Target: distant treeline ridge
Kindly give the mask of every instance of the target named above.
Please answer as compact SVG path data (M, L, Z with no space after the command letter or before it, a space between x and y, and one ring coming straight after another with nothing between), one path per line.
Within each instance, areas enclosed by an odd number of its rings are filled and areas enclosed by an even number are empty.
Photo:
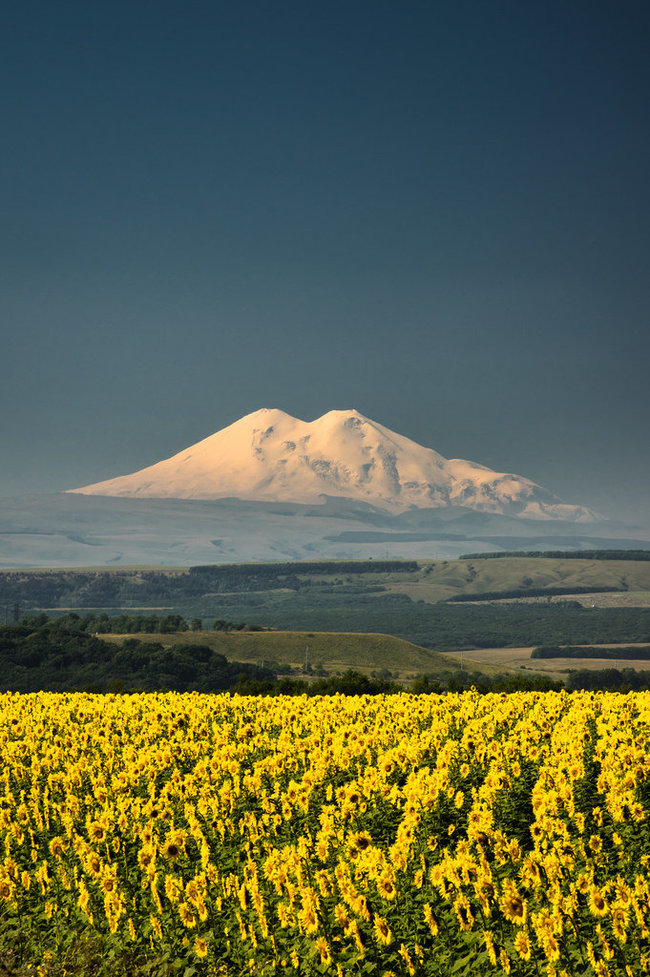
M463 560L493 559L504 558L541 558L564 559L615 560L640 561L650 561L650 548L646 550L605 549L572 551L506 551L462 554L458 559Z
M390 573L401 572L416 572L419 568L418 561L398 560L376 560L370 559L353 561L303 561L284 563L271 563L198 565L189 568L189 574L227 575L229 578L272 577L288 573L307 574L311 575L318 574Z
M98 614L92 613L81 616L73 611L66 614L58 615L55 620L57 628L66 628L94 634L166 634L193 631L209 630L218 631L260 631L265 630L260 626L234 622L220 618L204 626L202 619L194 618L189 621L179 614L158 615L154 614L123 614L111 616L105 613ZM35 629L46 625L52 620L45 612L24 615L18 623Z
M613 647L591 646L571 646L544 645L534 648L531 654L531 658L541 659L572 658L582 659L587 658L592 658L618 660L650 660L650 645L641 646L637 645Z
M54 608L65 602L77 607L143 607L153 603L173 606L191 601L208 594L221 594L235 591L243 593L277 589L310 590L315 586L309 576L359 577L364 574L401 573L416 572L419 568L417 561L385 560L327 561L247 564L213 564L175 571L148 570L66 570L44 571L33 570L0 572L0 603L8 606L16 602L39 608Z

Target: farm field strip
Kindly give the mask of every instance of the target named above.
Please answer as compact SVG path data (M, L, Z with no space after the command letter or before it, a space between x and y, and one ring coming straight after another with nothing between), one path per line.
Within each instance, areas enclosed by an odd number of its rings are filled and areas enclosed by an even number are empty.
M614 668L619 669L630 668L640 671L650 670L650 659L614 659L610 658L576 657L531 658L534 646L516 648L512 647L481 649L474 648L464 653L463 658L467 668L471 662L481 668L490 666L500 671L523 669L558 677L563 677L568 669L586 669L595 671ZM618 643L602 644L602 648L630 647L631 643L619 644ZM641 643L643 647L647 647L647 643ZM460 653L454 653L458 659Z

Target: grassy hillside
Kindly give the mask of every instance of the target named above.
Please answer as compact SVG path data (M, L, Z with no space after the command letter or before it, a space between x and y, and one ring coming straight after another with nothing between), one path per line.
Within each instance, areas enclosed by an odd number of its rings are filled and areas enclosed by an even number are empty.
M641 561L543 558L522 556L497 559L482 559L443 561L421 564L419 572L389 581L388 586L392 592L406 594L414 600L437 602L463 594L477 594L496 591L508 591L527 587L531 589L566 587L569 594L572 589L586 587L605 588L650 595L650 561Z
M460 661L458 657L426 649L403 639L384 634L371 633L307 632L280 631L260 632L225 632L202 631L189 633L138 635L133 637L150 641L156 641L166 646L191 643L204 644L230 660L258 664L273 662L302 670L306 661L313 670L320 665L329 673L351 669L366 672L388 670L396 678L425 673L433 675L460 668ZM482 663L472 669L489 675L509 670ZM103 635L104 640L123 641L126 635Z

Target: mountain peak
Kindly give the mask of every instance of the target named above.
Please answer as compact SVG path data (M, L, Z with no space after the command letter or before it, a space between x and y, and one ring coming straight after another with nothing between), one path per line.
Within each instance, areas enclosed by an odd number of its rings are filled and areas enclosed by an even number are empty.
M261 408L246 415L234 422L235 424L250 423L262 423L275 422L286 419L293 421L297 420L293 417L280 409L276 408Z
M595 515L581 506L568 506L536 484L520 476L495 472L475 463L458 459L449 461L430 448L426 448L368 418L355 409L332 410L311 422L302 421L277 408L260 408L174 456L140 471L72 490L78 494L112 496L191 499L235 498L264 501L310 503L322 502L325 496L349 498L393 511L454 506L530 518L591 519Z
M359 419L363 421L369 420L357 410L353 408L349 409L333 409L327 412L317 420L323 420L326 418L338 418L344 420L350 418Z

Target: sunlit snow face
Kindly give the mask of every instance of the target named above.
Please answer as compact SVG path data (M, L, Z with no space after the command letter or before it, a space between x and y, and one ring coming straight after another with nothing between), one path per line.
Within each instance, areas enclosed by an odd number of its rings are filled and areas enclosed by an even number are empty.
M357 410L333 410L312 422L301 421L277 409L260 409L174 456L138 472L74 490L80 494L133 497L196 499L234 498L264 501L318 503L325 495L355 499L397 511L412 507L431 508L452 505L492 512L540 518L590 518L589 510L559 504L559 500L527 479L496 472L472 462L455 459L451 461L361 415Z

